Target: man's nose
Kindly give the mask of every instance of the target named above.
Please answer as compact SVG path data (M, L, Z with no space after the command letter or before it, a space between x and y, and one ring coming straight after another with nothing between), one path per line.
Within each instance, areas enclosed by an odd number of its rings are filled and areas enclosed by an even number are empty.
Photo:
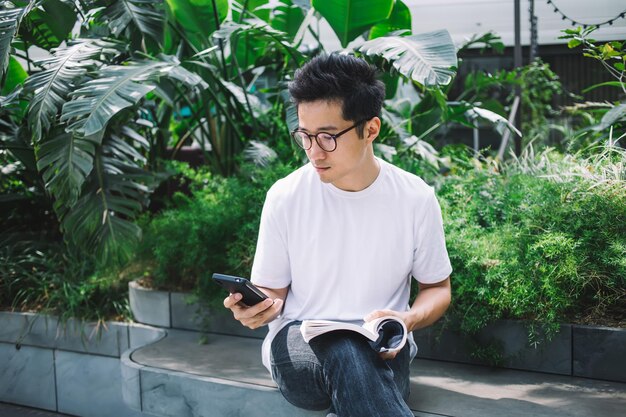
M313 138L311 147L307 152L309 159L314 160L324 159L326 155L326 151L323 150L320 146L315 138Z

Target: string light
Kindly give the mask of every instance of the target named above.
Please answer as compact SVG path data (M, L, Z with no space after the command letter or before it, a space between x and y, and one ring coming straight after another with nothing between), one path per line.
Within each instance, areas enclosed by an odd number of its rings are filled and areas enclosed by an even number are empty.
M614 18L598 23L591 24L579 22L569 17L562 12L554 2L554 0L546 0L548 5L552 5L554 12L560 14L562 18L562 20L566 20L570 21L573 26L582 26L586 29L588 27L593 26L600 27L606 25L612 25L617 20L622 19L626 17L626 10L622 12Z

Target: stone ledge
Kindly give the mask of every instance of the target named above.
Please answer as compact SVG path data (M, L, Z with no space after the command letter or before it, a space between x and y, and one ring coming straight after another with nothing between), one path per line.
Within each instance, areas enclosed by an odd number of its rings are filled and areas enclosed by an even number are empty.
M143 348L134 348L124 353L121 358L123 392L125 403L135 410L155 415L176 417L183 416L201 416L206 415L207 410L211 410L211 414L222 417L255 416L290 417L294 416L311 417L325 417L327 412L311 412L298 409L286 402L276 387L260 383L253 383L232 379L223 378L143 365L133 360L133 354ZM160 343L168 341L162 339Z
M529 345L527 323L513 320L500 320L490 324L478 333L473 339L458 332L443 328L440 324L414 332L415 338L419 348L417 357L421 358L482 365L491 365L488 360L475 357L472 353L473 343L479 343L482 347L493 341L502 348L502 358L498 366L506 368L592 378L611 381L626 382L626 363L622 360L626 355L626 329L562 324L551 340L543 340L535 347ZM544 331L539 328L540 337Z
M572 375L572 359L571 338L572 330L570 325L561 325L559 331L552 340L541 343L536 347L528 346L528 330L525 323L517 321L505 320L500 320L490 324L478 333L473 339L460 333L443 328L439 325L414 332L415 338L419 348L417 357L429 359L442 360L481 365L491 365L487 359L476 357L473 353L477 342L481 347L493 343L501 348L501 357L498 365L505 368L544 372L566 375Z
M129 282L129 297L131 310L136 321L147 325L168 328L216 333L264 339L268 329L264 327L256 330L252 330L244 327L238 322L233 319L231 313L223 309L204 310L198 303L188 303L187 299L191 294L176 292L170 292L150 289L140 286L136 281ZM208 320L203 321L203 317L209 316Z
M525 322L510 320L500 320L490 324L477 335L475 340L483 346L490 342L494 342L502 346L502 358L498 365L505 368L594 378L622 382L626 382L626 365L614 359L626 357L626 329L602 328L564 324L560 325L559 331L550 341L544 340L535 347L529 345L527 326ZM266 327L252 331L244 327L234 320L229 312L223 309L213 310L204 313L208 316L203 325L197 312L201 311L199 304L189 303L184 299L190 295L183 293L171 293L146 289L133 282L129 287L131 300L141 297L144 303L131 303L131 308L135 317L143 317L146 324L160 321L149 318L149 311L158 309L161 316L167 315L171 319L165 327L263 339L267 331ZM414 332L415 339L418 345L418 358L439 360L481 365L492 365L488 360L476 358L469 337L446 329L442 330L439 325ZM587 346L594 347L593 337L598 336L608 347L602 347L598 353ZM150 306L151 298L150 292L154 292L154 305ZM132 295L140 292L140 296Z
M621 382L626 382L626 342L626 329L573 325L573 375L577 376Z
M96 324L72 320L63 323L54 317L29 313L0 312L0 397L0 401L77 415L95 417L144 417L144 415L126 406L123 397L119 357L130 348L148 345L165 336L165 330L148 327L140 324L109 323L99 328Z
M0 312L0 342L12 343L17 346L24 345L63 350L68 351L115 357L119 357L123 351L127 349L129 345L129 324L125 323L109 322L104 325L72 319L62 322L55 317L30 313Z
M233 336L209 334L205 344L198 344L199 333L169 329L167 337L146 348L133 349L123 356L122 366L129 377L126 391L135 393L134 404L144 412L157 415L199 417L211 415L229 417L254 416L325 416L324 412L310 413L294 408L284 400L272 383L267 372L260 364L260 340ZM626 384L565 376L420 359L416 359L411 366L411 394L409 405L416 416L494 417L498 416L523 417L531 415L537 417L621 417L626 406Z

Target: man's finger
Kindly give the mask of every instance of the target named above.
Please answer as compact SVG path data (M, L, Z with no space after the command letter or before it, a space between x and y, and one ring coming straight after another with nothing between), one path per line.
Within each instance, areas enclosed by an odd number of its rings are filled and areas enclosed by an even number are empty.
M269 298L253 306L243 306L239 304L230 308L233 312L236 319L240 321L247 319L253 318L259 315L270 308L271 308L275 301Z
M390 360L394 359L397 355L398 352L396 351L392 351L394 352L382 352L379 354L382 359L385 360Z
M234 293L225 298L223 303L226 308L230 309L234 306L236 306L238 302L242 299L242 295L239 293Z
M395 312L391 310L376 310L369 313L369 314L364 317L364 322L368 322L377 318L390 315L395 315Z
M255 329L264 325L275 317L279 315L282 308L283 300L277 298L272 305L268 308L260 313L250 317L243 317L237 318L243 325L252 329Z

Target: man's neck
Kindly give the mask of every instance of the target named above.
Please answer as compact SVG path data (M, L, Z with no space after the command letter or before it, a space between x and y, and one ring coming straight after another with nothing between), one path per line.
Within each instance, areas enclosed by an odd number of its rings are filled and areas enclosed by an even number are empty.
M334 186L344 191L355 192L361 191L369 187L378 177L380 170L380 166L379 162L372 153L366 159L356 172L333 183Z

